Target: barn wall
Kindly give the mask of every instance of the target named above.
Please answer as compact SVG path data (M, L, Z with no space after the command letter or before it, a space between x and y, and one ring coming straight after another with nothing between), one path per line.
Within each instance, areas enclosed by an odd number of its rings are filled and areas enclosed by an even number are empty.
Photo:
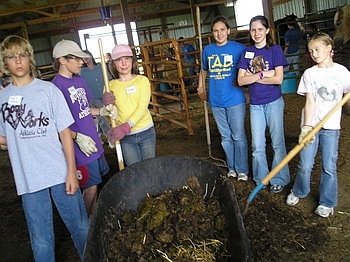
M304 16L305 10L304 4L304 0L295 0L282 4L278 5L273 7L273 16L275 21L283 18L287 15L289 15L293 13L299 18Z
M339 6L343 6L349 4L350 4L350 0L331 0L333 1L325 0L316 0L312 1L311 2L310 8L311 6L311 12L317 12L315 11L330 9L335 8Z

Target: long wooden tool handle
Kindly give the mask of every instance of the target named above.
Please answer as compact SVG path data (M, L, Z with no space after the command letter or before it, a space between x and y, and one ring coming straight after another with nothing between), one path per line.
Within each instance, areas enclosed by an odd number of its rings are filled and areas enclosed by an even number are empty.
M106 64L104 58L104 53L101 39L98 39L99 48L101 59L101 64L104 82L106 92L110 92L108 75L107 73ZM115 144L116 151L118 160L118 164L119 168L120 171L124 169L124 162L121 148L120 141L116 141ZM110 118L112 128L116 127L117 125L116 120Z
M338 104L331 109L328 113L304 138L301 143L296 145L279 164L272 170L270 172L262 181L262 183L256 187L250 195L247 202L251 202L257 193L261 190L265 184L266 186L268 182L298 153L306 146L306 142L308 142L323 126L326 121L341 107L349 100L350 96L350 92L348 92Z
M208 109L208 105L207 101L203 101L205 117L206 133L207 143L209 154L210 157L211 155L211 138L209 120ZM201 26L200 9L197 5L196 10L196 14L198 33L199 39L200 57L200 61L202 61L202 56L203 48L202 41ZM201 74L200 74L203 90L205 94L206 92L206 87L205 85L206 83L202 67L203 64L201 64L200 71L201 69Z

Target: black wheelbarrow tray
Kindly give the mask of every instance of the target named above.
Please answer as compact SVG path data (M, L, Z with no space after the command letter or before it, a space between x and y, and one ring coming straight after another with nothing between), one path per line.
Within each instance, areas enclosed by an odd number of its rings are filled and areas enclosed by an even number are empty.
M196 176L204 192L212 192L215 187L214 194L218 196L221 207L225 214L229 237L227 245L228 252L231 256L231 261L250 261L250 254L249 245L241 214L232 184L226 177L222 169L207 161L192 157L180 156L161 156L134 164L115 174L104 186L100 193L95 212L92 218L89 234L83 261L87 262L106 261L106 254L108 253L109 241L108 232L115 230L118 226L118 222L125 211L136 210L138 206L144 199L147 195L158 195L167 189L174 190L186 184L189 177Z

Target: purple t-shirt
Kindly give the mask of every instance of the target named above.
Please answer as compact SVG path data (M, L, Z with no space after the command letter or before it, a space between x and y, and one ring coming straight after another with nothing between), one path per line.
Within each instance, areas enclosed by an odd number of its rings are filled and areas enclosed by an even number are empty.
M70 109L70 110L75 121L69 128L73 131L78 132L91 137L97 145L98 151L92 154L88 157L81 151L77 143L74 143L76 162L77 167L85 165L99 158L103 154L104 150L97 132L96 128L90 108L88 103L92 100L92 96L87 86L86 81L79 75L75 75L71 78L67 78L59 74L58 73L52 81L62 92Z
M285 66L288 64L285 56L282 49L279 45L272 45L269 49L263 48L259 49L254 46L250 46L245 49L241 54L240 61L237 67L245 70L249 69L252 73L256 73L255 68L262 65L264 71L270 70L274 69L279 66ZM248 85L248 91L250 99L250 104L255 105L260 105L269 103L276 100L282 96L280 85L276 84L272 85L257 83L255 83Z

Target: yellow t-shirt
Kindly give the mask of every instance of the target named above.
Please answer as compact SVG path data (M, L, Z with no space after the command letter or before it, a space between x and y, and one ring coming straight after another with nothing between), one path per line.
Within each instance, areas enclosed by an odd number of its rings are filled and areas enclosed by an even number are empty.
M114 91L113 92L116 98L116 106L118 110L118 121L117 125L123 124L129 120L135 125L131 129L131 133L137 133L147 129L153 126L153 120L148 108L151 95L150 83L147 77L140 75L138 75L131 80L126 82L122 82L117 79L111 80L109 83L110 91Z

